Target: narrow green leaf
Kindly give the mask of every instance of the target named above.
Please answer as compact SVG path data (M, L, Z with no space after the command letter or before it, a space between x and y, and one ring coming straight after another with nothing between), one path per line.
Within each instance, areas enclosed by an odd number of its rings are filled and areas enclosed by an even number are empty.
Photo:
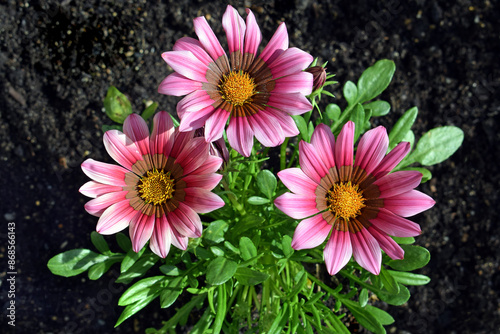
M425 166L430 166L441 162L445 160L455 153L461 145L464 138L464 134L462 130L453 126L444 126L442 127L434 128L422 136L418 142L415 149L408 158L411 162L418 162Z
M380 309L371 305L366 305L366 310L372 314L382 325L390 325L394 322L394 318L388 313L383 310Z
M286 302L283 306L282 310L276 317L268 331L269 334L280 334L288 321L290 312L289 309L289 304Z
M208 227L204 230L204 237L203 235L204 240L208 241L208 244L216 244L221 242L224 241L224 235L228 228L228 223L223 220L218 220L211 222Z
M363 105L363 106L366 112L366 110L371 110L372 112L372 116L375 117L383 116L387 115L390 111L391 107L389 103L385 101L379 100L378 100Z
M339 119L341 113L341 109L340 108L337 104L331 103L326 106L326 114L329 120L335 121Z
M145 250L145 248L144 248L138 253L134 252L132 248L129 249L129 250L122 261L120 270L121 272L122 273L126 271L141 257Z
M103 262L97 263L90 267L88 271L88 276L90 280L96 280L103 276L102 275L108 271L113 264L121 261L121 257L112 257L107 260Z
M145 307L159 295L159 291L158 293L152 295L147 297L147 298L140 300L133 304L127 306L121 314L115 325L115 328L127 319L138 312Z
M53 274L66 277L69 277L77 275L85 271L93 265L105 261L109 257L104 255L99 254L87 249L73 249L57 255L53 257L49 260L47 265L49 269Z
M391 81L395 71L395 65L393 61L385 59L377 61L375 64L364 71L359 79L357 84L358 94L357 100L361 103L371 100L383 92L388 86Z
M123 124L124 120L132 113L132 109L131 104L127 97L123 94L114 86L110 86L107 92L106 98L104 100L104 104L106 115L112 120L118 123Z
M268 199L272 199L277 186L277 180L273 173L266 169L261 171L260 171L258 175L257 176L257 185L259 189Z
M127 252L131 249L132 245L129 237L122 233L117 233L116 236L116 240L120 248L125 252Z
M219 247L215 246L211 246L210 249L211 252L216 256L224 256L225 254L224 250L223 250Z
M149 118L153 116L155 112L158 107L158 104L155 102L153 102L142 112L141 117L145 120L147 121Z
M227 308L226 303L227 305L227 300L226 289L224 285L220 285L217 290L217 311L215 317L213 329L213 334L217 334L221 331L224 320L226 316Z
M301 135L302 139L309 143L310 139L308 136L308 131L307 124L303 117L300 115L292 115L292 117L294 120Z
M250 286L256 285L262 283L268 279L269 278L269 274L265 273L252 269L244 267L239 267L234 275L234 276L238 281L240 284Z
M169 281L168 285L161 291L160 296L160 302L161 308L166 308L171 306L175 302L182 292L186 284L187 279L186 275L182 277L177 277Z
M224 283L230 279L235 273L237 269L237 263L224 257L217 257L208 264L206 276L208 283L214 285L219 285Z
M160 287L160 283L167 278L164 276L155 276L140 280L134 284L123 293L118 302L118 306L125 306L136 302L146 298L157 292L158 288ZM156 289L152 289L150 288L156 284Z
M404 259L400 260L392 260L388 262L388 265L392 267L393 269L401 271L410 271L418 269L423 267L429 262L430 258L430 254L428 250L422 247L413 245L401 245L405 253L404 255Z
M356 85L351 81L347 81L344 86L343 89L343 93L344 97L348 103L350 105L354 104L358 95L358 91Z
M431 279L427 276L419 274L413 274L415 273L396 271L388 270L397 282L407 285L424 285L429 283Z
M92 231L91 234L91 240L93 244L99 252L104 253L108 251L109 251L109 247L106 241L102 235L95 231Z
M389 149L393 148L400 142L401 142L413 125L418 114L418 107L413 107L406 111L398 120L392 129L389 134Z
M368 293L368 289L364 288L363 288L360 293L359 298L359 303L361 307L365 307L367 305L368 301L368 297L369 297Z
M376 318L369 312L364 308L360 307L358 303L352 301L347 299L341 299L341 301L351 312L359 323L364 327L370 331L377 334L381 334L386 333L384 328L377 318Z
M397 242L397 243L401 245L405 244L410 245L408 244L413 244L415 242L415 238L413 237L394 237L393 235L392 239Z
M377 293L377 296L383 301L391 305L399 306L405 303L409 300L410 296L410 292L409 291L405 286L400 283L399 284L399 294L395 294Z
M251 239L247 237L242 237L239 242L240 252L240 254L243 260L245 260L245 261L257 256L257 250Z
M350 120L354 122L355 124L355 131L354 142L356 142L360 135L364 130L365 118L365 113L364 109L361 104L358 103L354 108L353 111L350 116Z
M178 276L181 274L180 269L173 265L163 265L159 268L162 273L169 276Z
M116 282L119 283L126 283L126 284L130 282L134 279L143 275L157 262L159 258L155 255L150 255L141 258L134 263L127 271L123 273L117 278Z
M257 196L250 196L252 197L248 198L247 202L252 205L262 205L270 203L270 201L269 199Z
M285 234L282 238L282 249L284 254L287 258L291 256L294 252L294 250L291 246L292 239L290 236L286 235Z
M397 282L396 281L384 267L382 267L379 276L385 289L386 289L388 293L392 294L396 294L399 293L399 286Z

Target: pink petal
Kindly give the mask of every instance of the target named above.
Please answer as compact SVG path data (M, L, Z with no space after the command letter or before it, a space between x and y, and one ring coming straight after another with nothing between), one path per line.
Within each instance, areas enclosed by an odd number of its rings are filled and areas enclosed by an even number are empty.
M211 190L217 186L222 178L222 174L218 174L212 173L214 174L198 174L200 175L192 174L184 177L183 179L186 183L188 187L193 187L202 188L207 190Z
M168 255L172 241L172 230L169 224L165 215L160 216L162 217L156 219L153 232L151 237L150 244L150 248L154 253L160 257L164 258Z
M105 163L93 160L94 159L87 159L82 163L81 167L83 171L87 176L96 181L105 184L115 186L123 187L127 185L125 182L125 175L130 172L126 169L120 166Z
M328 174L328 168L325 164L325 161L323 161L313 145L302 140L299 144L299 159L300 167L304 172L307 176L319 184L324 176Z
M316 215L316 216L303 220L299 223L294 233L291 246L295 250L315 248L323 243L333 227L325 221L321 215Z
M413 189L419 185L422 178L422 174L417 171L398 171L387 175L375 181L372 185L378 186L380 193L379 198L386 198L396 196L403 193L407 192Z
M131 220L129 230L130 238L132 242L132 249L137 253L140 251L151 237L154 229L155 223L155 216L153 215L149 216L142 213L143 212L138 212L136 216Z
M194 135L194 131L186 132L179 132L177 127L175 130L174 144L170 153L170 157L177 158L180 153L184 150L185 146L189 144L192 140Z
M385 233L391 236L402 237L413 237L421 234L421 230L419 225L409 220L396 215L393 213L383 208L381 208L376 218L370 220L370 223Z
M370 226L368 229L369 233L375 238L384 252L390 257L395 260L404 258L404 250L390 237L385 234L379 230L374 226Z
M178 112L178 114L181 119L180 125L178 130L182 132L189 131L193 131L198 129L204 126L208 118L214 113L215 109L211 104L207 107L197 111L189 112L182 114ZM177 106L179 107L179 103Z
M137 211L132 208L129 203L129 200L124 200L114 204L107 208L101 216L97 224L96 231L101 234L108 235L113 234L119 232L128 227L130 222L137 213Z
M354 135L355 125L352 121L348 121L343 127L337 139L335 147L335 158L336 164L339 168L343 166L352 166L353 162L353 155Z
M130 114L125 120L123 126L123 132L135 143L139 150L142 155L146 155L150 153L149 146L149 129L145 121L142 117L137 114Z
M335 139L331 130L327 125L323 124L319 124L315 129L312 135L311 139L311 143L319 156L319 159L324 162L326 168L330 168L335 167L334 149L335 145Z
M200 167L193 171L190 175L196 175L211 174L217 172L221 166L223 160L219 157L213 156L209 156L206 160Z
M271 71L273 78L278 78L294 74L303 70L313 61L313 57L309 54L304 51L297 48L290 48L283 52L275 61L268 65ZM308 81L311 85L308 90L310 94L312 87L312 76L310 73L310 78Z
M188 206L198 213L207 213L223 207L225 203L219 196L206 189L200 188L186 188L185 190L186 196L184 202Z
M296 194L308 195L314 195L318 184L316 183L310 178L299 168L289 168L279 172L277 174L282 183L291 191Z
M208 143L216 140L222 137L223 131L227 121L230 115L230 113L225 110L221 109L217 109L205 122L205 139Z
M227 131L227 136L230 146L242 155L246 157L250 156L253 145L253 141L254 133L248 122L247 117L231 117Z
M176 159L176 163L180 164L183 169L183 175L189 175L190 173L198 168L205 162L209 155L209 144L202 138L193 138L181 151Z
M166 77L160 84L157 91L161 94L177 96L181 96L186 95L194 91L201 90L202 88L202 83L198 81L191 80L181 75L175 72Z
M173 47L173 51L189 51L199 60L204 64L208 66L210 63L214 61L208 54L203 47L201 43L197 40L193 38L189 37L182 37L176 41Z
M335 229L332 229L332 233L330 237L324 250L324 260L328 271L330 275L334 275L338 273L349 261L352 255L353 250L352 249L351 240L348 232L339 231Z
M411 148L410 143L406 142L401 142L391 151L384 157L380 163L372 172L372 173L377 179L382 177L388 174L393 168L397 166L402 159L407 155Z
M103 139L104 145L109 155L118 163L128 169L132 171L132 166L138 161L143 159L138 147L127 135L117 130L109 130L104 134Z
M237 51L243 52L243 41L245 34L246 27L245 23L243 19L236 10L232 6L228 5L223 17L222 21L222 25L226 33L228 45L230 53Z
M162 57L167 64L173 68L176 72L185 77L192 80L202 82L207 82L206 75L208 67L192 53L189 51L169 51L163 53Z
M195 32L198 37L200 42L208 53L212 58L212 59L217 60L221 56L226 55L220 43L204 17L198 17L193 20Z
M256 55L259 46L262 39L262 35L253 13L249 8L246 8L247 17L246 22L247 29L246 30L245 37L244 52L252 54L252 55Z
M129 191L121 191L117 192L107 193L100 196L87 202L84 207L86 211L90 214L95 216L100 217L107 208L114 204L124 200L126 195Z
M362 228L361 231L354 233L350 233L352 243L353 247L353 254L354 258L358 264L362 267L377 276L380 272L382 255L381 254L380 247L378 243L374 237L364 228Z
M277 93L285 94L298 93L302 95L307 95L311 94L312 90L313 82L313 74L306 72L298 72L280 78L275 80L276 85L274 89L272 90L272 94ZM293 50L292 48L288 50ZM301 71L301 69L297 71Z
M312 105L309 100L303 95L299 93L285 94L277 93L273 90L271 94L267 103L270 106L283 111L291 115L299 115L311 110L312 109Z
M212 105L214 102L207 93L203 90L199 90L193 92L186 96L178 103L177 108L177 112L182 122L183 117L186 113L193 112L197 112L207 107Z
M200 218L196 212L188 206L181 201L178 208L168 214L169 221L172 227L181 235L192 238L196 238L201 236L203 227Z
M404 217L409 217L415 215L424 211L434 206L435 202L431 197L419 191L415 190L411 190L411 191L391 197L384 199L384 208L392 212L397 215Z
M383 126L379 126L376 128L368 131L362 136L358 145L355 162L354 166L358 166L368 174L370 174L379 164L385 155L389 144L388 136L386 130Z
M172 240L171 238L172 245L173 245L177 248L182 250L186 250L188 245L188 237L183 236L179 234L179 233L176 229L171 226L172 236Z
M294 137L296 136L300 133L295 122L291 116L285 112L281 111L282 110L277 110L270 108L266 108L266 111L269 111L272 116L280 126L282 130L285 137Z
M108 193L120 191L124 188L118 186L108 185L93 181L89 181L86 183L81 187L80 186L79 192L88 197L95 198L98 196Z
M262 52L259 57L263 60L269 65L271 63L288 48L288 36L285 23L281 23L271 39Z
M274 204L283 212L289 216L295 219L302 219L318 213L319 212L316 206L316 199L315 195L306 195L289 193L285 193L274 200Z
M268 112L260 109L257 113L247 117L250 125L254 133L256 138L263 146L268 147L274 147L283 143L285 137L282 129L279 124L275 120L273 123L274 118L269 116Z
M160 111L154 116L153 123L153 129L150 141L151 154L160 154L168 157L171 151L173 145L175 130L172 119L168 113L164 111Z

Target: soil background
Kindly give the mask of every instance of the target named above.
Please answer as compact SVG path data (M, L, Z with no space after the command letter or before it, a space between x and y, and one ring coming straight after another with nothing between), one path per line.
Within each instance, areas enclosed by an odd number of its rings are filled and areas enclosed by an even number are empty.
M139 333L150 327L159 328L170 313L154 303L114 330L114 324L123 308L116 306L124 287L114 283L119 269L112 270L97 282L82 275L68 279L52 275L46 267L47 261L56 254L73 248L91 248L90 235L98 220L84 211L85 198L77 189L88 180L79 167L86 158L110 161L103 147L101 125L112 123L104 114L102 101L109 86L114 85L129 97L136 112L142 111L145 101L157 101L162 109L174 113L178 98L157 94L157 85L170 72L160 53L171 50L175 40L183 36L195 36L191 19L204 14L219 37L225 43L221 19L227 3L220 1L27 1L1 0L0 5L0 264L2 320L0 332L39 333ZM498 135L500 70L499 5L497 1L379 1L276 1L228 1L243 14L245 6L252 7L263 34L263 45L270 39L280 21L286 21L291 46L300 47L328 64L328 69L340 83L332 88L338 100L328 100L343 105L342 86L348 80L356 81L364 69L383 58L393 59L397 68L393 81L382 97L392 104L391 114L372 123L391 127L405 110L418 105L419 115L413 129L417 137L435 126L456 125L465 131L465 140L458 152L445 162L432 167L433 179L418 188L437 200L434 208L414 218L421 226L423 233L416 241L431 250L431 263L419 272L431 276L432 282L426 286L411 288L412 298L404 306L387 308L397 321L387 329L391 333L499 333L500 249L498 215L499 163ZM16 328L7 325L7 222L15 222L16 240Z

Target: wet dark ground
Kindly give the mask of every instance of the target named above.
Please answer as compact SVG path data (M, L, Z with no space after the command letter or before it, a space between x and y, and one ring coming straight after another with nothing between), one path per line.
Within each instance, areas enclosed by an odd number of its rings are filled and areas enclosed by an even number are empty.
M17 333L123 333L142 332L149 327L159 328L169 313L154 303L114 331L113 326L121 311L116 303L124 287L113 282L119 271L114 270L98 281L90 281L83 275L71 278L54 277L46 267L47 260L59 252L75 248L91 248L89 236L97 221L83 210L85 198L76 191L87 179L78 166L86 157L108 161L101 139L101 125L110 123L101 109L108 85L114 85L129 96L136 111L142 110L145 101L156 100L162 109L174 112L177 98L161 96L156 91L158 84L169 72L160 55L171 48L175 40L185 35L194 36L192 18L204 14L219 36L224 37L220 22L227 3L199 1L64 1L0 1L0 215L1 226L0 264L2 317L0 324L2 333L13 331L7 324L8 291L7 242L8 222L15 222L17 270L15 292ZM336 73L338 82L356 81L363 69L383 58L393 59L398 69L392 83L382 97L392 103L391 116L377 122L390 127L405 110L418 105L419 115L414 130L417 136L436 126L455 125L465 130L463 147L447 161L431 168L434 178L419 188L435 198L437 206L415 218L424 232L416 241L431 250L431 263L419 272L432 277L430 285L412 288L412 298L404 306L388 308L397 321L387 329L392 333L496 333L500 327L499 300L500 285L498 203L499 169L497 161L498 151L500 25L497 1L413 1L409 4L383 0L378 6L366 1L297 1L229 1L243 13L245 4L252 7L263 32L264 41L268 41L280 21L286 20L291 46L297 46L328 62L328 71ZM336 85L333 91L342 103L341 85Z

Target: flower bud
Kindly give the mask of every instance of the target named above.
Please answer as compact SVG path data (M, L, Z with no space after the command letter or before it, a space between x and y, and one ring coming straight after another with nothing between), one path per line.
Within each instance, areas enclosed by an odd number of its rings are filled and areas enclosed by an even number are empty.
M313 74L313 92L321 88L322 88L326 81L326 71L324 67L320 66L314 66L306 69L305 71L310 73Z

